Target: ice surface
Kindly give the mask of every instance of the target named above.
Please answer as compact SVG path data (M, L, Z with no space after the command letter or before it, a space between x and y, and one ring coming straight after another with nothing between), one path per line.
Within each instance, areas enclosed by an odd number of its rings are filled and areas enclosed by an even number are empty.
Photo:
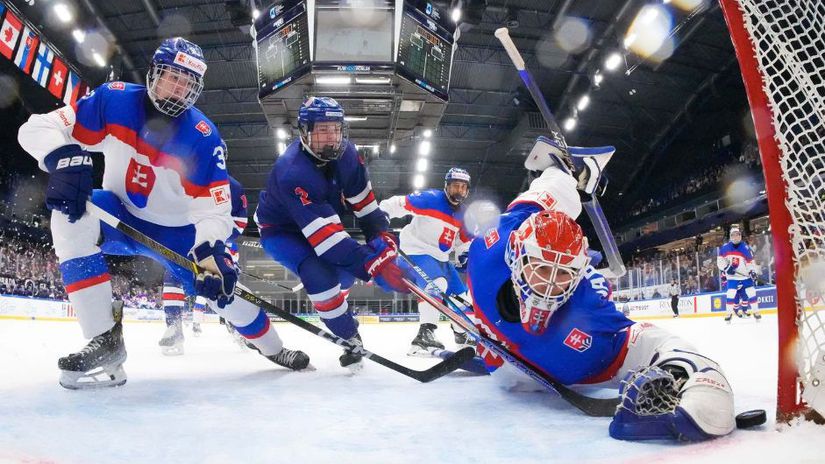
M776 359L776 317L767 315L759 325L752 320L735 320L729 327L719 318L685 318L656 322L690 340L724 367L736 394L736 411L760 408L768 410L769 424L754 431L738 431L728 437L703 444L629 443L612 440L607 433L609 419L585 417L562 400L543 393L513 394L502 391L493 379L454 374L424 385L370 362L355 376L338 366L339 348L290 325L277 325L288 347L306 350L318 371L303 373L288 372L252 352L239 350L220 325L206 324L201 338L186 332L186 355L173 358L161 356L157 343L165 327L156 323L126 323L128 384L119 388L94 391L69 391L58 386L57 358L84 346L78 323L0 320L0 462L117 463L517 463L721 462L728 463L825 463L825 427L806 423L777 431L774 427ZM408 344L417 331L417 324L362 325L366 347L407 365L424 368L435 361L405 357ZM449 327L439 327L440 339L451 342Z

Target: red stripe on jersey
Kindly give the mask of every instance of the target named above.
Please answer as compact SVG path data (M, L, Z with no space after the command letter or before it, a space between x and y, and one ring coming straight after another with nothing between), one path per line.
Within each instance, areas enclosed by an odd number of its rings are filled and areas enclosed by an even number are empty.
M324 312L333 310L339 307L344 303L345 299L345 295L342 293L338 293L337 295L329 299L323 301L317 302L313 302L313 306L315 307L317 311Z
M110 280L110 276L107 272L101 275L95 276L66 285L65 289L67 293L72 293Z
M361 210L365 207L372 202L376 200L374 194L371 190L368 195L362 200L356 203L352 204L352 209L357 212Z
M185 295L182 293L163 293L162 298L163 300L170 301L185 301Z
M342 225L338 223L332 223L324 226L319 229L308 237L308 241L314 248L332 235L337 232L343 231L344 230Z
M432 209L418 208L413 205L409 202L409 199L405 199L405 208L410 211L418 215L430 217L438 219L450 224L458 228L461 228L461 223L454 218L440 211Z

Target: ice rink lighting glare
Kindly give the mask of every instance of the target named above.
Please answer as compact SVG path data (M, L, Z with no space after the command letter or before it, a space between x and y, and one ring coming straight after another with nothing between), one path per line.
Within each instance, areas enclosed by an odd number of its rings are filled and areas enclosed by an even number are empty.
M419 158L416 163L416 171L420 173L426 172L428 170L429 164L427 159L425 158Z
M641 8L625 34L624 42L625 48L642 58L649 61L660 62L666 59L673 53L673 40L671 36L672 22L672 17L668 9L664 6L651 4Z
M349 85L351 82L351 78L348 76L320 76L316 78L316 84L323 85Z
M589 105L590 101L590 99L589 95L583 95L578 101L577 106L577 110L581 111L585 110Z
M461 9L457 7L452 10L451 14L451 18L454 23L456 23L460 20L461 16Z
M356 121L365 121L369 118L366 116L346 116L345 115L344 120L349 122Z
M54 5L53 7L53 11L61 22L66 23L72 21L73 17L72 13L66 4L61 2Z
M432 147L430 142L426 140L419 142L418 152L420 156L426 156L430 154L431 150Z
M419 190L423 188L424 188L424 177L422 174L418 174L414 176L413 181L413 186L414 188Z
M96 64L100 67L104 67L106 66L106 62L104 58L99 52L93 51L92 53L92 57Z
M284 153L286 149L286 144L283 142L278 142L277 148L278 150L278 154L280 155Z
M424 138L430 138L432 135L432 130L430 129L425 129L422 134Z
M72 31L72 35L75 40L78 44L82 44L84 42L85 38L85 32L79 29L75 29Z
M605 69L609 71L613 71L617 69L621 63L622 57L618 52L614 52L608 56L604 63Z
M672 4L677 8L686 12L689 12L701 7L707 6L710 2L707 0L672 0Z
M574 130L577 124L577 120L573 117L568 117L564 122L564 130L566 131L570 131Z
M279 140L286 140L287 136L287 132L282 128L278 128L276 131L276 135Z
M589 47L591 40L591 31L588 22L581 18L573 17L568 17L563 20L554 34L553 38L557 46L562 50L569 53L578 53Z

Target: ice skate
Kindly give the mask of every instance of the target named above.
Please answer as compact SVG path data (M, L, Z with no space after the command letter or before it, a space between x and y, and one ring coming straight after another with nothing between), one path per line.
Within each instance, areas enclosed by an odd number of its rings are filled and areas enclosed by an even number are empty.
M454 341L457 346L458 351L459 350L465 347L469 347L476 348L476 342L474 338L470 336L468 332L458 332L453 328Z
M343 354L339 358L340 366L349 368L354 373L360 371L363 367L363 360L362 362L363 354L358 350L363 344L360 334L357 334L348 340L351 344L357 345L355 349L346 348Z
M417 335L413 340L407 355L417 357L433 357L433 351L437 349L442 350L446 347L436 339L434 333L437 328L436 324L425 323L420 325L419 331Z
M728 324L730 324L732 319L733 314L732 313L725 315L724 321Z
M201 324L197 322L193 322L192 327L193 334L195 337L199 337L202 333L202 331Z
M182 329L180 323L174 324L168 326L163 336L158 344L161 348L162 354L166 356L178 356L184 354L184 338Z
M58 360L58 366L61 371L60 385L68 389L90 389L119 386L125 384L128 378L122 366L127 357L122 334L122 324L118 321L111 329L95 337L79 352L71 354Z
M762 317L760 313L758 312L753 312L753 316L756 321L756 322L760 322Z
M308 368L309 366L311 371L312 370L310 366L310 359L307 354L299 350L291 350L286 348L282 348L281 351L274 355L264 357L279 365L295 371L300 371Z

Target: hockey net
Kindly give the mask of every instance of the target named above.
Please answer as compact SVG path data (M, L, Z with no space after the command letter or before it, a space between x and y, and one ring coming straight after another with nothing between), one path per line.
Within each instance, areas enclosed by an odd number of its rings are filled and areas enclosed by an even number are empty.
M781 421L810 412L812 405L823 415L825 393L819 393L819 400L811 395L824 389L825 353L825 307L821 298L825 293L825 56L825 2L813 0L720 0L742 73L755 125L765 176L775 254L779 333L779 361L777 405L777 419Z

